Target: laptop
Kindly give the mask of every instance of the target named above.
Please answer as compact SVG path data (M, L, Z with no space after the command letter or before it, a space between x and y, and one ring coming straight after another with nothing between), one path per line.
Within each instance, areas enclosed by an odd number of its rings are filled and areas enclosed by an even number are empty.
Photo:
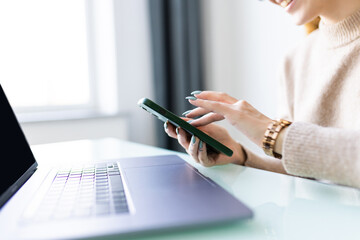
M98 237L112 235L126 236L136 234L146 234L165 230L208 225L249 218L253 215L252 211L237 199L176 155L157 156L130 158L114 160L74 167L67 167L59 169L45 169L38 165L34 157L11 107L0 84L0 158L1 164L0 185L0 239L69 239Z

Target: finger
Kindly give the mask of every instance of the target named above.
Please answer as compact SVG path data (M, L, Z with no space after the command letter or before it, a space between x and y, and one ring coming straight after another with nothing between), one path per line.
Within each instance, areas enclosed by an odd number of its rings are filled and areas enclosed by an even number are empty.
M175 126L168 122L165 122L164 125L164 129L165 131L168 135L169 136L173 138L177 139L177 135L175 130Z
M198 154L199 139L193 135L191 138L189 146L188 151L187 151L190 156L198 163L199 163Z
M227 94L222 92L210 91L202 91L202 92L198 94L194 94L195 97L199 99L209 100L226 103L232 104L238 101L237 99Z
M219 121L224 119L224 116L221 115L216 113L209 113L204 116L198 119L192 121L191 124L196 127L207 125L214 122Z
M204 115L208 113L209 113L209 111L205 109L201 108L195 108L195 109L185 112L187 114L183 115L186 116L188 118L193 118Z
M220 114L220 115L224 116L230 114L232 111L232 104L225 103L209 100L198 99L194 100L189 99L189 101L192 105L206 109L209 111Z
M187 122L191 121L194 119L185 117L180 117L181 119Z
M206 144L204 142L200 141L198 145L198 156L199 161L202 165L206 167L210 167L215 165L215 161L210 160L208 157L206 148Z
M175 129L179 130L176 132L178 133L177 136L178 141L181 146L186 150L188 150L189 146L189 141L187 137L187 135L185 131L179 127Z

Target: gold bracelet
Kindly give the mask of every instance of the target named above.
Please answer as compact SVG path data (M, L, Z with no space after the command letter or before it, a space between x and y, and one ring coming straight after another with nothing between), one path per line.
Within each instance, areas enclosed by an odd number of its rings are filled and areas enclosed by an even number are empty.
M263 142L263 149L266 154L273 157L281 159L282 155L274 151L274 147L278 136L279 136L279 134L282 129L291 125L291 122L281 119L279 120L273 120L269 125L266 131L265 132Z

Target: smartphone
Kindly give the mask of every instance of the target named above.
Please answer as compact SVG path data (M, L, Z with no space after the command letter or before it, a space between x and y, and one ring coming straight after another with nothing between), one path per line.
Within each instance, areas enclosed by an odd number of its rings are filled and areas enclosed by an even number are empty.
M163 108L147 98L143 98L138 101L138 105L148 112L156 117L160 120L164 122L168 121L175 126L181 128L190 134L194 135L207 144L208 153L214 152L217 153L222 153L228 156L232 156L233 151L208 135L185 121L171 112Z

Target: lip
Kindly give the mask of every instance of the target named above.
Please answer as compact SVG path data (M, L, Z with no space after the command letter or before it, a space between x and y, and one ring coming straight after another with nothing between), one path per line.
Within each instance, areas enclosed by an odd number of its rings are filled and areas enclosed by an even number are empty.
M292 0L289 5L285 8L285 11L289 13L291 11L295 4L297 0Z

